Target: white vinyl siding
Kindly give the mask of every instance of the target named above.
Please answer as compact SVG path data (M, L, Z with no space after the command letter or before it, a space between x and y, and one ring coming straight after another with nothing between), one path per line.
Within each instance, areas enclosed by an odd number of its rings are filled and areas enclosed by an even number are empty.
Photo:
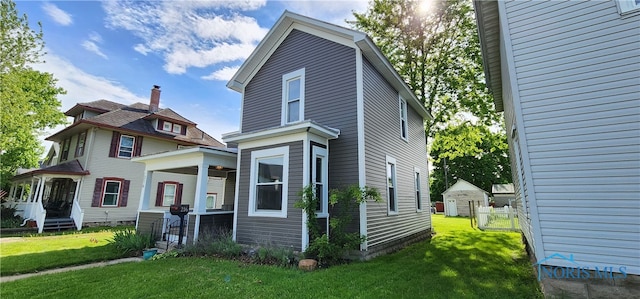
M640 238L640 204L637 197L640 192L640 124L637 120L640 113L640 93L637 88L640 75L640 62L636 54L640 52L637 25L640 21L639 15L620 18L615 1L593 1L589 2L509 2L505 4L510 35L512 45L515 74L509 74L517 81L520 109L508 113L505 106L505 117L521 118L524 127L518 129L526 142L526 147L515 147L515 151L522 151L523 163L514 167L525 181L515 182L518 204L526 218L532 212L538 213L542 248L537 251L545 256L555 253L574 254L575 261L585 266L603 263L625 265L628 273L640 274L640 261L637 249ZM533 236L525 222L521 221L523 231L530 243ZM532 194L535 199L534 212L526 201ZM528 180L533 186L526 186Z
M304 120L304 109L305 87L305 68L283 75L282 82L282 125L296 122Z

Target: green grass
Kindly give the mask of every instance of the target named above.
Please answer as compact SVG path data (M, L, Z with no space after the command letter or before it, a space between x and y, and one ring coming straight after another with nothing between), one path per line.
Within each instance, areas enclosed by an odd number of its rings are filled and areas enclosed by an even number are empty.
M470 229L468 218L445 218L440 215L433 216L436 235L432 240L414 244L399 252L377 258L367 262L357 262L308 273L297 270L268 266L246 265L238 262L203 258L180 258L122 264L30 278L2 284L0 296L8 298L171 298L179 297L190 298L542 298L532 268L524 254L519 235L515 233L493 233Z
M109 242L113 236L113 232L104 230L95 232L80 232L45 236L36 236L16 238L0 238L0 275L4 276L25 273L29 273L67 266L114 259L121 256Z

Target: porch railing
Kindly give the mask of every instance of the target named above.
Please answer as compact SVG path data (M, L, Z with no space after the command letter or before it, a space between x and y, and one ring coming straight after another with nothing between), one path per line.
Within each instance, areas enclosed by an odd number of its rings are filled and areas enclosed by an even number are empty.
M166 246L165 250L167 250L171 247L178 245L178 241L180 230L180 220L171 221L171 218L165 218L154 221L151 225L151 233L155 241L161 241L166 242ZM188 220L186 217L184 220L184 229L183 244L186 243L188 228Z
M71 218L73 219L74 223L76 226L77 230L81 230L84 216L84 212L81 208L78 202L74 200L73 203L71 213Z
M38 227L38 233L42 233L44 228L45 221L46 215L46 211L43 206L41 202L35 202L33 205L33 213L30 217L35 219Z

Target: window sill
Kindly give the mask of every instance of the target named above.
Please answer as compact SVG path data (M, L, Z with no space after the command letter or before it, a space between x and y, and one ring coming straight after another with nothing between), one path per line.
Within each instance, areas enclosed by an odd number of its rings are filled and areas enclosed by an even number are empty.
M287 216L285 212L268 212L260 211L256 211L254 212L249 212L248 215L250 217L259 217L278 218L287 218Z

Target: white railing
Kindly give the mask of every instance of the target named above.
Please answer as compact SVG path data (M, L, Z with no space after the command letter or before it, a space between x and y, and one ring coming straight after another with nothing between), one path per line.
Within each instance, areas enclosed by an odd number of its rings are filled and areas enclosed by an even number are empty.
M509 230L518 231L519 229L518 221L518 217L515 209L508 206L502 208L484 207L477 207L477 224L479 229Z
M77 230L81 230L84 216L84 212L81 208L78 202L74 200L73 203L71 213L71 217L73 220L76 226Z
M46 211L43 206L41 202L37 202L33 203L33 209L34 213L33 213L31 218L35 219L38 227L38 233L42 233L44 228L45 221L46 215Z

